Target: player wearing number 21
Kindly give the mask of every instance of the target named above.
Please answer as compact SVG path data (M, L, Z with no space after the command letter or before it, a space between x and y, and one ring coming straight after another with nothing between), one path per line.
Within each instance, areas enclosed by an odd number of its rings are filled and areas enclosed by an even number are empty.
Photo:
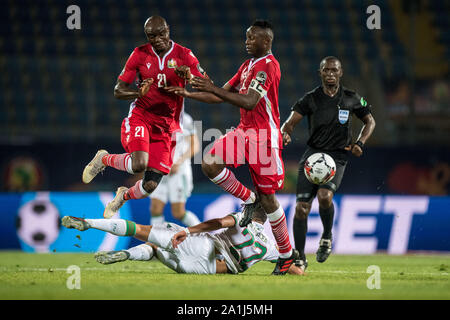
M168 91L164 88L171 86L185 87L187 82L186 75L192 76L203 77L204 73L195 55L188 49L176 43L170 39L169 27L165 19L159 16L152 16L145 21L144 30L149 43L136 47L129 57L124 68L118 78L114 91L115 98L123 100L133 100L130 106L128 116L123 120L121 130L121 141L126 153L120 154L110 154L104 150L100 150L86 167L83 173L83 182L88 183L100 172L108 166L133 174L144 172L144 177L131 188L118 187L115 198L105 207L104 217L109 218L115 215L123 204L130 199L140 199L148 197L158 185L162 177L170 172L172 165L172 154L176 144L175 133L181 130L180 120L184 104L184 98ZM138 90L130 86L137 78ZM190 68L188 73L186 67Z

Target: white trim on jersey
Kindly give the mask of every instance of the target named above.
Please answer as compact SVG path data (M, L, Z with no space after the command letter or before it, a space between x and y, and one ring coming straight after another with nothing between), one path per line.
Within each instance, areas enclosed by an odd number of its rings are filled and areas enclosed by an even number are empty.
M249 64L247 68L248 73L251 69L256 63L270 55L272 55L272 53L270 53L265 56L259 58L253 61L254 58L251 59Z
M156 53L152 45L151 47L156 56L158 60L159 68L161 71L165 68L164 67L165 58L170 54L174 47L174 43L171 39L170 41L171 43L171 47L167 53L163 56L162 61L160 57L157 53Z
M126 127L125 133L129 133L130 131L129 119L132 115L132 111L133 111L136 105L135 104L136 100L134 100L130 105L130 107L128 115L125 119L125 129Z
M278 128L276 125L273 118L272 112L272 108L271 103L267 96L265 94L264 99L266 103L266 107L265 109L268 115L271 133L271 147L274 148L279 148L279 140L278 142L279 136Z

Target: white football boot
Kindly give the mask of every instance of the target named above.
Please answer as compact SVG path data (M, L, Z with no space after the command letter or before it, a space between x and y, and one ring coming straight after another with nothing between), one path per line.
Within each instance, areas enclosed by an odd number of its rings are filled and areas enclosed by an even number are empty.
M111 264L113 263L125 261L129 259L130 253L124 250L120 250L122 251L102 251L95 253L94 258L95 256L96 261L102 264Z
M71 216L64 216L61 221L62 225L67 228L74 229L76 229L80 231L84 231L90 228L90 225L84 219Z
M116 214L117 214L119 210L127 200L124 200L124 194L128 191L128 187L121 187L117 188L116 195L112 201L108 203L104 211L103 216L106 220L112 217Z
M94 157L85 168L83 172L82 179L82 181L86 184L90 183L98 173L102 172L106 167L103 163L102 160L103 156L110 154L105 150L99 150Z

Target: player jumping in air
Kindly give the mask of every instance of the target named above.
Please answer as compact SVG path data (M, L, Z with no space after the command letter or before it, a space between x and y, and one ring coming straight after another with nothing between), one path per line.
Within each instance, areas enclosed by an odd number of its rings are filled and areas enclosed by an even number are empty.
M325 261L331 252L332 244L332 230L334 215L334 206L332 201L334 194L339 187L343 177L348 158L348 151L359 158L362 154L364 145L371 135L375 127L375 121L371 113L371 106L357 93L342 86L339 81L343 75L342 63L335 57L325 57L320 63L319 70L322 85L309 92L292 107L292 112L282 127L283 138L285 146L291 142L291 135L296 125L306 116L309 124L310 136L307 143L308 147L301 159L298 173L297 190L297 202L294 223L294 235L296 248L300 253L300 258L295 263L304 269L308 266L304 252L307 230L307 220L313 199L317 196L319 204L319 212L323 227L323 232L316 255L316 260L321 263ZM310 155L317 152L323 152L329 154L334 160L336 164L336 174L330 181L322 185L315 185L308 181L304 173L303 167L306 160ZM352 145L352 128L351 123L353 113L364 123L356 142Z
M149 196L156 188L163 176L170 172L172 165L172 152L176 144L175 133L180 130L180 118L183 111L184 101L183 97L167 91L163 88L170 86L186 86L185 72L180 72L179 66L187 67L192 75L202 77L203 71L197 59L190 50L172 41L169 36L169 27L165 19L159 16L152 16L145 21L144 30L149 43L138 47L131 53L122 72L119 76L114 91L115 98L126 100L132 100L128 116L122 121L121 136L121 141L126 153L120 154L110 154L104 150L99 150L95 156L85 168L82 179L84 183L88 183L100 172L104 170L107 166L134 174L144 172L144 177L131 188L118 187L115 198L105 207L104 217L109 218L115 215L124 203L130 199L141 199ZM137 90L129 87L139 75L139 86Z
M221 88L215 86L209 78L194 77L190 82L192 86L198 92L189 92L183 88L172 87L167 89L182 96L209 103L216 103L227 102L240 108L241 120L237 128L231 131L216 141L213 147L203 160L202 169L211 181L244 202L244 217L241 221L241 227L250 221L254 207L260 202L267 214L280 252L280 256L274 271L273 275L281 275L285 274L295 259L296 251L292 250L288 233L285 213L275 197L275 192L283 188L284 180L284 166L281 155L282 139L280 128L278 101L278 91L281 74L279 64L271 51L272 43L274 36L271 23L259 20L247 29L245 45L248 53L253 57L243 63L236 74ZM250 173L258 196L236 179L235 175L226 166L237 167L245 163L249 165Z
M62 217L62 225L68 228L74 228L80 231L84 231L92 228L110 233L119 236L132 236L147 243L126 250L99 252L95 254L96 260L104 265L127 260L149 261L154 255L166 266L179 273L207 274L226 273L237 274L245 271L259 261L276 261L279 255L276 245L264 232L264 223L266 219L266 215L260 206L254 210L253 219L246 227L241 227L238 223L242 217L242 213L233 213L222 218L209 220L192 227L184 228L178 225L170 223L164 223L158 226L142 225L123 219L84 219L68 216ZM299 268L292 264L289 268L289 273L300 275L305 273ZM226 228L220 232L213 234L207 232Z

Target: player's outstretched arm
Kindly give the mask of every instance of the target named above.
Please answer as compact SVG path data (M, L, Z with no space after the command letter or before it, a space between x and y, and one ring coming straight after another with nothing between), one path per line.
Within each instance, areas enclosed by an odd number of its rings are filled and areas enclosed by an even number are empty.
M224 87L220 88L215 86L210 79L206 78L194 77L191 81L192 87L202 92L211 93L218 97L222 100L239 107L248 110L253 110L259 101L262 96L255 90L248 90L247 94L242 94L235 92L231 91L231 86L227 83Z
M200 91L191 92L184 88L175 86L164 87L166 91L176 94L185 98L190 98L202 102L213 104L221 103L225 102L225 100L210 92ZM231 92L236 92L234 88L232 88L227 82L222 88L223 90Z
M182 87L174 86L170 86L163 88L168 92L173 93L183 97L185 98L189 98L202 102L212 104L220 103L224 102L223 100L213 94L206 92L192 92Z
M182 242L184 241L189 234L207 232L218 230L223 228L227 228L231 227L235 225L235 219L230 216L226 216L222 218L208 220L199 224L184 229L175 234L172 238L172 245L175 249Z
M281 128L281 131L283 135L283 142L285 146L291 142L291 136L294 129L297 124L302 120L303 116L299 113L295 111L292 111L288 118L283 124Z

